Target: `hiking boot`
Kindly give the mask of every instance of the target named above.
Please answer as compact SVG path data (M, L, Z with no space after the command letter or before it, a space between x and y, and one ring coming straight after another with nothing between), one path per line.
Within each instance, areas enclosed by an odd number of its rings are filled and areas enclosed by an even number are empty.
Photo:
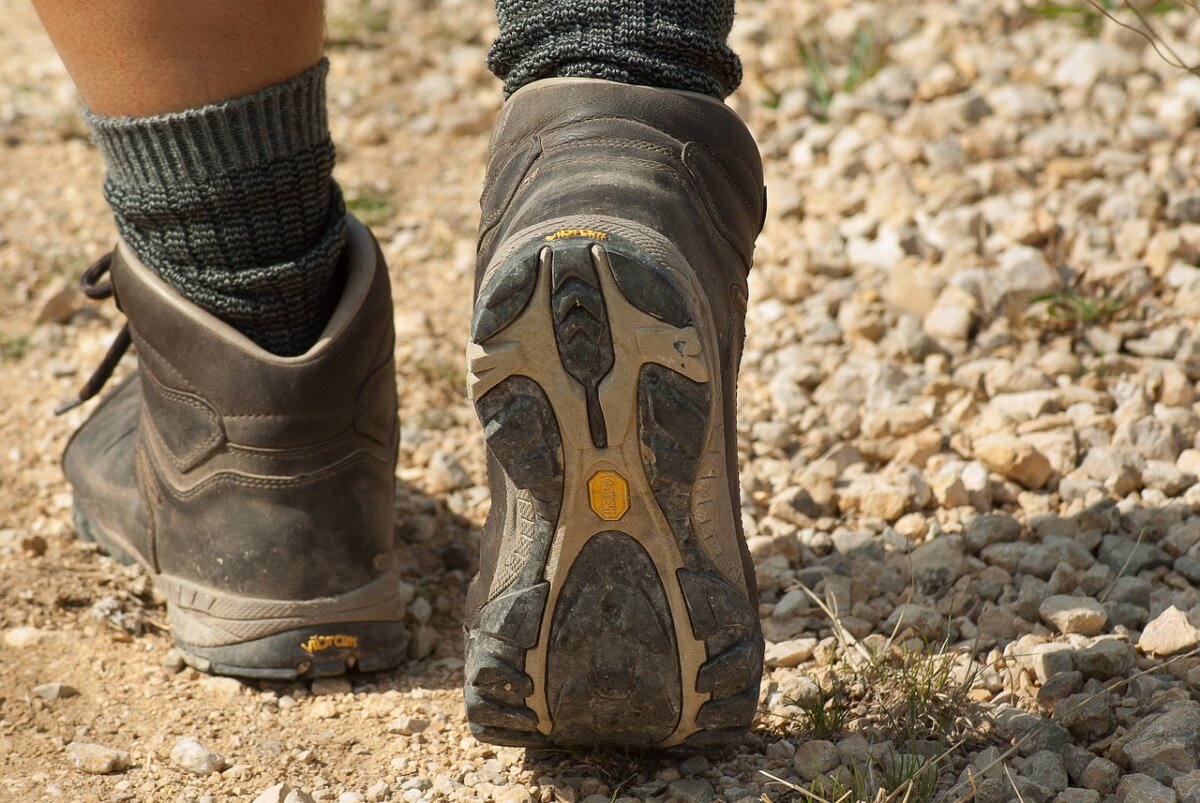
M112 286L139 354L139 369L103 400L68 444L62 465L74 492L76 531L123 561L144 563L167 601L172 634L188 662L200 670L247 677L284 678L341 674L353 665L368 671L397 665L407 642L394 545L393 500L398 431L393 349L393 315L386 265L369 231L351 219L340 300L319 341L304 355L284 358L266 352L236 330L182 298L120 243L110 259Z
M496 125L483 196L474 313L467 352L469 392L485 431L493 506L482 536L480 571L467 598L466 708L472 731L482 741L511 745L706 746L740 741L756 712L763 654L753 568L741 533L735 422L735 384L743 341L747 275L765 207L760 157L752 137L732 109L708 96L587 79L550 79L530 84L509 98Z

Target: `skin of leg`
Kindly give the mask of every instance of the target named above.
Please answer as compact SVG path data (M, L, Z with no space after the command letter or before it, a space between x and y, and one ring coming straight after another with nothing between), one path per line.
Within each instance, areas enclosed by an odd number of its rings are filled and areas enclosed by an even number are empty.
M321 58L324 36L323 0L194 0L167 2L160 0L102 0L82 4L76 0L33 0L33 5L89 109L98 115L139 117L174 112L245 95L293 77L313 66Z

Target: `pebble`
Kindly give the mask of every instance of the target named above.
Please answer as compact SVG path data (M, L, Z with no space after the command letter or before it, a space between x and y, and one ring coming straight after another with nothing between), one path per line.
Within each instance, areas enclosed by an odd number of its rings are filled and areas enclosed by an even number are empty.
M367 787L365 795L366 799L374 803L385 800L389 792L389 786L386 781L380 780Z
M944 293L935 305L923 318L923 332L938 341L965 342L970 334L974 319L974 313L968 303L973 304L973 300L968 296L965 300L954 293L948 295Z
M1172 782L1172 788L1176 793L1181 803L1195 803L1200 797L1200 772L1195 771L1175 777Z
M1066 671L1050 676L1037 690L1037 701L1047 708L1054 709L1061 700L1075 694L1083 686L1083 674L1078 671Z
M192 737L184 737L177 742L170 752L170 759L172 764L179 768L197 775L208 775L219 772L227 766L224 757L219 753L213 751Z
M352 685L349 680L344 677L327 677L314 679L311 684L311 691L314 696L351 694L353 690Z
M1149 724L1141 723L1135 735L1125 745L1124 752L1135 772L1144 773L1164 783L1169 783L1176 775L1200 770L1200 703L1187 701L1173 704L1167 712L1160 715Z
M920 581L929 582L932 578L947 586L952 584L962 576L966 569L966 561L959 537L944 536L918 546L908 555L908 563L915 577Z
M798 666L811 658L818 643L816 638L808 637L804 637L775 643L767 644L765 654L765 663L768 668L782 667L787 668Z
M470 476L458 458L454 454L442 451L434 453L425 476L425 486L427 491L431 493L445 493L470 486L472 481Z
M1127 677L1133 673L1136 667L1136 653L1132 645L1124 641L1112 639L1102 639L1085 648L1076 651L1074 657L1075 665L1085 676L1105 680Z
M715 798L715 790L710 782L698 779L687 779L673 781L669 783L666 790L669 797L680 803L707 803Z
M1135 773L1123 777L1117 786L1116 795L1117 803L1176 803L1177 799L1174 791L1160 783L1150 776Z
M58 682L54 682L37 685L33 690L35 696L48 700L63 699L75 696L79 694L78 690L71 685Z
M1149 655L1168 656L1187 651L1200 645L1200 629L1193 625L1188 615L1172 605L1147 624L1138 641L1138 649Z
M896 608L888 617L883 624L883 629L890 633L898 627L902 630L911 630L918 638L936 639L941 635L946 626L946 618L935 609L928 606L911 603L906 603Z
M1053 716L1054 721L1070 731L1072 735L1089 743L1105 736L1112 730L1115 720L1114 710L1110 699L1107 695L1084 692L1065 697L1055 704Z
M181 672L187 665L182 652L174 648L170 648L166 653L162 661L162 665L168 672L175 673Z
M992 544L1013 542L1019 539L1022 529L1020 523L1010 516L995 514L987 514L974 517L967 525L964 535L964 541L970 552L977 554L985 547Z
M217 696L227 698L233 698L239 695L244 687L243 682L233 677L205 676L199 680L200 688Z
M1088 789L1093 790L1102 795L1111 794L1115 789L1121 775L1121 769L1115 763L1099 756L1088 763L1079 778L1080 784Z
M22 649L35 646L46 640L50 634L46 631L32 626L20 626L4 631L4 645L17 649Z
M1059 793L1055 799L1054 803L1100 803L1100 793L1089 789L1071 788L1067 788Z
M1067 770L1062 759L1057 753L1050 751L1039 751L1025 758L1020 767L1020 773L1052 793L1058 793L1067 788L1069 782Z
M302 790L293 788L286 783L279 783L265 790L255 797L253 803L316 803L313 797Z
M1048 459L1029 443L1009 434L998 433L978 439L974 445L974 454L987 468L1019 483L1027 489L1037 489L1042 487L1054 473Z
M71 742L67 747L67 755L72 765L84 773L101 775L122 772L128 769L131 765L130 756L127 752L92 743L78 742Z
M49 323L63 324L67 322L75 312L81 299L81 294L76 283L65 278L60 278L55 280L47 287L42 292L37 300L38 312L34 322L36 326Z
M811 781L820 775L827 774L839 766L841 761L841 755L836 745L831 742L822 740L809 740L800 745L796 750L793 759L793 766L800 777L807 781Z
M387 726L387 731L390 733L404 735L412 735L424 732L430 725L428 718L420 716L416 716L406 713L398 715L390 721Z
M1135 576L1144 570L1166 566L1171 563L1170 555L1158 546L1115 535L1105 535L1102 540L1098 553L1098 559L1115 572Z
M1101 632L1107 622L1107 614L1103 606L1095 600L1087 597L1060 595L1053 595L1046 598L1037 610L1042 620L1056 629L1059 633L1068 634L1095 635Z

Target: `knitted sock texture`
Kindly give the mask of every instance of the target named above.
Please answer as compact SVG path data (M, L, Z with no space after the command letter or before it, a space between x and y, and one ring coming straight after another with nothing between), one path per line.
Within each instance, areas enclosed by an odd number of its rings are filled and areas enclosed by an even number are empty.
M739 57L725 44L734 16L734 0L495 0L500 32L489 53L488 66L493 73L505 82L505 94L510 94L531 81L551 77L591 77L627 83L701 92L723 99L739 85L743 73Z
M339 258L346 240L346 211L340 189L331 177L336 154L328 130L324 85L329 64L324 60L304 74L246 96L180 112L144 118L86 116L108 168L104 191L122 237L138 257L188 300L231 325L263 348L280 356L301 355L315 343L333 311L340 289Z

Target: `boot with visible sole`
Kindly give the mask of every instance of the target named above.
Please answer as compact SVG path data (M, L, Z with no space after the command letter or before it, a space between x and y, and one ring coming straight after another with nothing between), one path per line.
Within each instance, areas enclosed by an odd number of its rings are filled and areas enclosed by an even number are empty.
M483 199L474 314L467 352L469 392L485 430L493 504L483 535L480 570L467 600L466 709L473 733L482 741L512 745L711 746L740 741L756 712L763 654L753 569L741 534L735 424L735 385L743 338L747 275L765 207L760 158L753 139L734 111L708 96L586 79L551 79L531 84L510 97L496 126Z
M287 358L271 355L229 326L184 300L121 244L111 257L112 284L139 355L139 370L105 398L69 443L62 462L75 496L76 531L124 561L145 564L166 599L174 638L189 663L201 670L246 677L287 678L341 674L353 666L368 670L392 667L403 659L407 640L394 545L393 500L398 428L393 349L393 315L386 266L371 235L353 219L343 260L345 280L341 298L321 338L306 354Z

